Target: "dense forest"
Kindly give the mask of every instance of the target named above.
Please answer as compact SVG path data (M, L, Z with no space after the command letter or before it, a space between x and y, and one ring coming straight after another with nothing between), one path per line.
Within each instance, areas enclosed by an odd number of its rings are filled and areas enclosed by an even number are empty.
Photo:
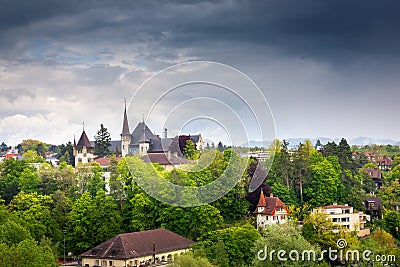
M75 258L81 253L102 242L120 233L138 231L163 227L197 242L192 251L177 258L173 266L294 266L293 262L286 263L257 260L257 252L267 244L271 249L313 249L317 251L336 246L336 240L340 237L347 239L349 249L369 249L376 253L400 255L397 247L400 237L400 216L393 205L400 202L400 148L393 146L350 147L343 138L338 145L334 142L316 146L307 141L290 150L286 141L276 140L268 149L272 157L264 163L269 172L258 174L266 177L264 182L255 192L248 192L249 184L256 171L257 161L241 157L231 149L222 146L218 149L209 148L194 156L191 150L185 152L192 157L214 157L210 165L195 172L187 172L181 169L167 171L157 164L145 164L140 158L132 157L118 158L111 156L110 165L107 170L111 174L108 183L103 179L104 170L97 162L73 167L69 143L59 148L60 166L53 166L46 162L38 151L44 150L41 146L32 149L26 148L22 160L6 159L0 165L0 257L4 266L54 266L57 260L62 258L65 238L66 251L72 253L67 257ZM209 184L222 175L232 161L247 166L236 186L221 198L209 204L192 207L181 207L165 204L148 195L138 184L139 176L156 171L160 177L178 185L197 186ZM331 233L334 225L321 215L310 214L313 208L336 202L353 206L356 210L364 211L363 200L372 194L381 197L384 203L383 218L371 224L372 234L366 238L358 239L354 233L341 231L337 234ZM262 189L266 195L271 192L289 206L291 221L284 225L271 225L260 231L256 230L253 211ZM362 153L367 151L393 158L393 167L383 173L383 186L378 189L370 176L360 168L367 166L375 167ZM312 263L316 266L328 266L332 264L351 264L347 262L335 262L325 258L321 261ZM37 168L30 163L43 163ZM301 267L305 263L297 262Z

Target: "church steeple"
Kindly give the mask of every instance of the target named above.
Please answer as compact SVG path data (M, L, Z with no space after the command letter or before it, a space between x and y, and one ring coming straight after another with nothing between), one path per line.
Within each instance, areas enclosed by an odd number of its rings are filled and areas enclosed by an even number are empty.
M128 121L126 109L126 99L123 101L125 102L124 111L123 125L122 129L121 138L121 154L123 157L129 154L129 146L131 142L131 133L130 133Z
M130 133L128 121L127 117L126 106L126 99L125 102L124 116L123 121L123 126L121 135L129 135Z

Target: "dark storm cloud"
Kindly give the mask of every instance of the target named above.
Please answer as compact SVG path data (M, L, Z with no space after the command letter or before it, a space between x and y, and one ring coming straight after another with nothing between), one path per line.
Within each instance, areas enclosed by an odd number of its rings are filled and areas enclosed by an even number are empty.
M159 46L177 48L206 46L215 42L229 42L247 44L269 45L279 48L282 52L304 57L320 57L334 61L339 56L353 58L359 54L364 55L371 53L381 55L392 54L400 45L400 17L397 13L400 7L400 2L396 1L268 1L171 1L89 1L9 1L1 2L0 21L0 28L2 32L32 27L36 22L40 25L29 29L34 30L25 34L34 36L38 33L42 36L47 34L49 38L58 36L62 39L86 42L102 41L132 43L143 41L152 42ZM85 34L92 38L82 39Z
M278 131L288 137L318 134L340 136L348 129L359 127L356 134L380 136L382 132L391 138L399 132L396 125L386 123L374 132L368 126L370 121L380 121L378 109L386 112L388 120L396 121L400 65L400 15L400 1L359 1L335 0L329 1L305 0L253 1L241 0L203 1L123 0L118 1L102 0L40 0L36 1L16 0L0 0L0 102L8 104L7 118L0 118L10 124L3 124L3 129L13 124L13 114L27 114L27 122L35 113L46 114L42 110L30 111L40 106L46 108L47 113L56 113L61 105L63 109L74 112L61 112L66 121L86 121L85 114L94 113L103 114L104 104L110 105L110 110L117 110L122 106L124 97L129 97L132 88L136 88L154 72L178 62L200 59L218 61L238 68L254 79L272 101L272 107L277 119ZM103 123L116 123L110 129L120 129L119 121L115 122L115 115L110 111L108 121L102 116ZM33 96L28 92L11 90L8 88L37 88ZM363 113L364 122L357 116L348 111L349 107ZM20 110L21 105L15 99L25 94L29 97L21 97L27 110ZM373 110L365 109L365 104L373 102ZM316 121L326 121L327 126L316 125ZM38 120L49 120L46 116L38 116ZM55 109L52 103L62 101ZM88 98L93 105L83 103ZM54 121L62 121L55 117Z

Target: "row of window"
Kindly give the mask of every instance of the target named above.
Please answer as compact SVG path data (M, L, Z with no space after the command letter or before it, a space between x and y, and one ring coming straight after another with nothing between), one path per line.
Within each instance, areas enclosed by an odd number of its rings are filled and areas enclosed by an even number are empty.
M109 265L107 265L107 261L106 260L102 260L101 262L101 266L113 266L113 261L109 261L109 263L108 261ZM99 260L95 260L95 265L99 266L99 262L100 262Z
M333 217L332 222L340 223L338 222L349 222L350 220L350 218L348 217L345 217L341 218L334 218Z
M286 215L279 215L275 216L272 216L272 220L274 221L279 220L279 216L280 218L280 220L286 220ZM269 217L271 216L266 216L266 220L269 220Z

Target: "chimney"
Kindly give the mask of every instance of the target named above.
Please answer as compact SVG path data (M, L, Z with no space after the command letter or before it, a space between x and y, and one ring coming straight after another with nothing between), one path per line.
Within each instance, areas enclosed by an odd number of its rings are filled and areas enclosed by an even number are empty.
M156 261L156 247L154 242L153 245L153 265Z
M271 191L270 196L271 198L274 197L272 192Z
M163 137L163 138L167 138L167 128L164 128Z

